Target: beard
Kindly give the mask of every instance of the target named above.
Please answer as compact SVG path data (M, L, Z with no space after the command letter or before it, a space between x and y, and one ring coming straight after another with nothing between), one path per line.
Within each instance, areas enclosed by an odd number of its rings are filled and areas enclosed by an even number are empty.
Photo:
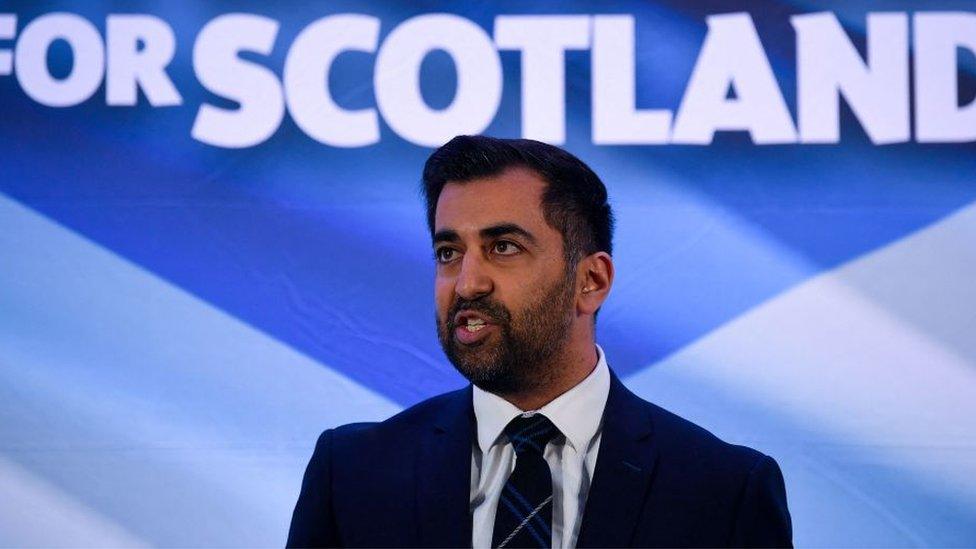
M473 300L458 298L444 319L437 320L438 336L445 354L458 372L479 388L495 394L516 394L547 385L557 374L553 360L562 349L570 333L574 300L575 276L565 276L548 287L543 289L537 299L524 309L513 314L507 307L487 295ZM460 344L453 335L457 326L455 319L457 313L466 310L477 311L499 327L498 337L488 337L470 345Z

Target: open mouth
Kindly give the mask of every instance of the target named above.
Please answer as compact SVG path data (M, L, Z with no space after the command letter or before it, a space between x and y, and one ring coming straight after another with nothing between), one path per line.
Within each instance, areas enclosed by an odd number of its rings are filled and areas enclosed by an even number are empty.
M470 345L480 342L486 338L497 329L497 325L492 323L485 317L479 313L474 311L462 311L455 316L455 323L454 336L461 344Z
M477 332L484 328L488 325L484 320L480 319L470 319L468 323L463 326L468 332L473 333Z

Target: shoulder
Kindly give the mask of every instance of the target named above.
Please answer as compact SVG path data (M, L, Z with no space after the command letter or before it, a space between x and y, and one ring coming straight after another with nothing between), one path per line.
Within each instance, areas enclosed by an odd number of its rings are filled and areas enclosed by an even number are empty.
M669 510L668 519L673 530L705 536L698 542L683 541L675 545L791 546L791 524L782 472L774 459L753 448L727 442L700 426L656 405L641 399L620 385L618 391L618 406L628 408L630 413L622 417L634 424L639 424L639 432L646 434L647 446L654 454L653 476L655 489L651 490L649 508Z
M628 409L628 413L616 415L627 421L638 424L650 434L652 445L657 456L659 471L679 477L686 481L697 479L707 483L741 485L753 471L764 466L765 462L773 460L761 452L746 446L726 442L705 428L661 407L636 396L615 379L613 391L617 393L618 406Z
M767 456L753 448L727 442L706 429L657 405L644 401L652 418L655 440L661 452L680 456L692 462L708 462L724 470L736 470L748 472Z
M347 424L325 431L319 439L328 438L334 448L371 446L376 444L388 446L402 440L411 439L426 433L439 424L456 420L470 410L471 397L469 387L433 397L416 404L381 422L368 422Z

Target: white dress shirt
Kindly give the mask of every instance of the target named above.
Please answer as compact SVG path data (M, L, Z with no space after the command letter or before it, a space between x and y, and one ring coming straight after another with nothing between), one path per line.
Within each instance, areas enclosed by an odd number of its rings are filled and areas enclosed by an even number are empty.
M609 370L602 349L597 345L598 362L593 371L579 384L536 411L524 412L503 398L473 387L473 406L477 424L477 442L473 444L470 501L472 516L472 543L474 548L491 547L495 517L500 494L515 465L515 453L503 431L506 425L519 414L543 413L564 436L557 436L546 445L543 455L551 470L553 490L552 548L571 548L575 546L600 444L603 413L609 392L610 382Z

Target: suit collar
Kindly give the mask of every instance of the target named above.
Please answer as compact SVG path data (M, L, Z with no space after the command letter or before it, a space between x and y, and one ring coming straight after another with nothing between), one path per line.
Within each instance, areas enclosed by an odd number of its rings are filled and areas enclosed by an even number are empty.
M653 443L653 423L648 405L624 387L618 378L611 371L611 385L604 416L602 438L592 483L587 499L577 547L617 547L630 545L650 485L657 457Z
M604 413L601 443L577 543L577 547L603 547L626 546L630 544L651 482L657 457L653 441L653 423L649 406L626 388L611 370L610 388ZM426 424L420 434L415 471L418 518L418 545L429 547L470 547L472 531L470 503L471 454L476 435L471 386L445 396L444 407L435 414L434 422Z
M600 426L601 419L608 397L610 382L610 374L602 349L596 344L597 363L588 376L578 384L537 410L552 422L577 453L585 454ZM493 445L500 442L504 444L507 440L500 437L510 421L525 412L505 399L474 386L472 392L474 413L476 418L477 442L482 454L486 454Z
M472 526L470 507L470 489L472 445L474 438L474 418L470 387L445 396L444 407L436 414L433 424L424 425L418 441L417 460L415 464L416 502L418 513L418 545L426 547L470 547Z

